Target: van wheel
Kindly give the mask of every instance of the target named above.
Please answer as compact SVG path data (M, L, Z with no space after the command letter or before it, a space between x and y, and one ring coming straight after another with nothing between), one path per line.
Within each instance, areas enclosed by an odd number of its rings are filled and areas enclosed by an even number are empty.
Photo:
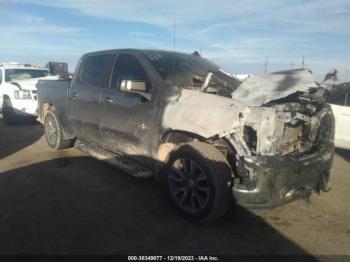
M233 198L231 186L232 182L231 169L225 157L214 147L206 143L198 142L192 142L190 143L181 145L171 153L164 169L164 183L170 199L176 210L186 219L196 223L204 223L216 220L225 214L233 203Z
M71 146L72 142L72 140L68 139L64 139L63 136L62 127L61 127L55 114L53 111L48 111L45 116L44 123L44 127L45 137L47 142L50 147L56 150L59 150L67 148Z
M5 97L3 102L2 109L3 119L6 125L14 125L18 123L18 118L15 113L11 103L10 99Z

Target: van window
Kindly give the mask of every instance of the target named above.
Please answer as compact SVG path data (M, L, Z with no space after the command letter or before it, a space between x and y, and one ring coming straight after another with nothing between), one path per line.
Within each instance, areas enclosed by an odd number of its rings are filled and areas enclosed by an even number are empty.
M80 75L80 80L84 85L92 87L106 87L108 86L111 70L113 64L114 56L110 54L104 54L102 55L90 56L86 58L83 62L82 71Z
M5 69L5 81L8 82L17 81L35 78L45 77L49 75L49 73L47 70L35 69Z

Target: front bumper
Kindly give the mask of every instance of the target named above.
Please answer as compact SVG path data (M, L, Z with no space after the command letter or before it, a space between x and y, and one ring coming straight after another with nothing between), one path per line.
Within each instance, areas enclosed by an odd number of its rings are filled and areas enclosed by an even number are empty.
M36 116L37 114L38 105L36 100L32 99L24 100L15 99L11 101L12 103L12 107L14 111L15 114L19 116Z
M299 198L308 198L312 192L320 192L320 190L327 191L329 177L333 159L333 148L309 154L295 156L265 156L245 157L243 160L243 165L248 171L248 177L235 180L235 184L233 188L233 193L237 203L248 208L268 208L277 206Z

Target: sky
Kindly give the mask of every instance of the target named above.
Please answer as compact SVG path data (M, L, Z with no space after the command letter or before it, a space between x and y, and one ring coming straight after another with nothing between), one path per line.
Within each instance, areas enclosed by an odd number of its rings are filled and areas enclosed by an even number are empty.
M106 49L129 48L163 49L173 50L174 21L176 20L176 31L175 50L188 53L198 50L205 57L215 62L225 70L233 74L264 74L266 60L268 72L293 68L301 68L303 55L306 67L312 70L317 80L321 80L330 69L338 68L340 80L350 81L350 0L203 0L199 1L177 0L122 0L62 0L58 1L38 0L0 0L0 62L16 61L22 63L32 63L43 65L48 61L69 62L69 70L73 72L80 56L87 52Z

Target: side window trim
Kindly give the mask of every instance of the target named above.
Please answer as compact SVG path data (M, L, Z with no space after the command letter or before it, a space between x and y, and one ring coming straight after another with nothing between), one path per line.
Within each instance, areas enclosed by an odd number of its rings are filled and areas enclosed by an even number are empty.
M120 54L118 53L113 53L114 56L113 63L109 79L108 85L108 89L113 89L112 84L114 74L118 58Z
M77 80L81 85L83 85L82 78L82 74L86 63L84 62L86 61L88 57L87 56L82 58L80 63L78 75Z

